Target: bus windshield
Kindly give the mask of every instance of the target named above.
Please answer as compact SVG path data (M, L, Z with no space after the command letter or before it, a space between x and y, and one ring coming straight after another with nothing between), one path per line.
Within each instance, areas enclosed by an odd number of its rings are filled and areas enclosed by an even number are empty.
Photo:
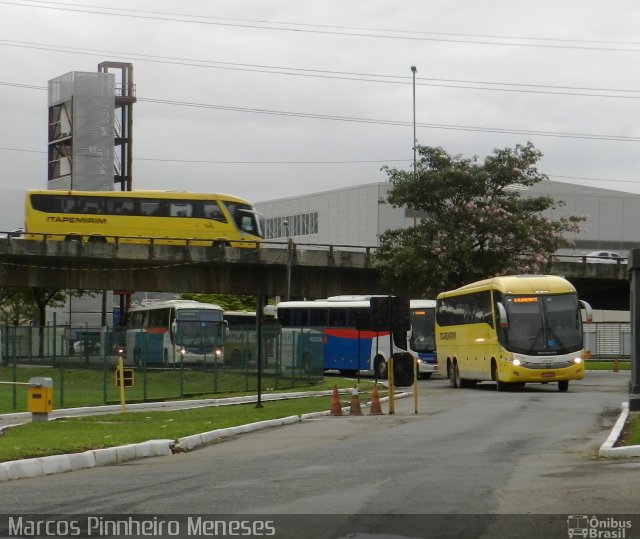
M514 352L542 355L567 353L582 348L582 325L578 303L578 297L574 294L562 294L558 295L505 296L504 306L507 312L508 322L508 328L500 333L505 348Z
M224 202L236 225L241 231L252 234L259 237L263 237L261 225L256 213L250 205L233 202Z
M223 340L223 325L222 312L213 310L195 309L179 309L176 315L176 345L185 347L187 352L196 353L206 353L206 349L210 349L215 345L220 345Z
M435 309L419 308L417 309L411 309L411 349L417 352L426 353L435 351Z

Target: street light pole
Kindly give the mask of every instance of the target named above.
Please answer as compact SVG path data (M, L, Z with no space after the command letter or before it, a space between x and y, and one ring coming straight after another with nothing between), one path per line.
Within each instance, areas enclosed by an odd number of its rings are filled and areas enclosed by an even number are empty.
M416 154L417 147L416 126L416 88L415 83L417 70L416 66L411 66L412 78L413 102L413 158L414 180L417 178L417 172L416 165L417 161Z

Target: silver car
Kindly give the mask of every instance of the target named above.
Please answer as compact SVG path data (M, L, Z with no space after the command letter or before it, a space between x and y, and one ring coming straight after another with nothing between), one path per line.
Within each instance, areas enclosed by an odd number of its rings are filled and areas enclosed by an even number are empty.
M585 255L587 263L595 263L618 264L627 264L627 258L614 251L603 251L594 251L589 253Z

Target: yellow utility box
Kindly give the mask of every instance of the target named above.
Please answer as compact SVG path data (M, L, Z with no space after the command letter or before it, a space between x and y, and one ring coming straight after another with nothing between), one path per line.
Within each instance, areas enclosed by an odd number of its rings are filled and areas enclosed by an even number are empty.
M52 411L53 389L53 383L51 378L45 377L35 377L30 379L29 378L28 395L28 411L34 414L47 414Z

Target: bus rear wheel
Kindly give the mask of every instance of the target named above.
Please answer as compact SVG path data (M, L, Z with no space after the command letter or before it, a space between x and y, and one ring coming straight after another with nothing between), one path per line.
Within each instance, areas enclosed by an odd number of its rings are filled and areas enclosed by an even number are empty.
M451 388L460 388L460 377L457 363L454 359L449 365L449 373L448 371L449 384Z
M376 358L374 365L375 378L383 380L387 378L387 365L386 361L382 358Z
M558 391L561 392L568 392L569 382L568 380L563 380L565 381L559 381L558 384Z

